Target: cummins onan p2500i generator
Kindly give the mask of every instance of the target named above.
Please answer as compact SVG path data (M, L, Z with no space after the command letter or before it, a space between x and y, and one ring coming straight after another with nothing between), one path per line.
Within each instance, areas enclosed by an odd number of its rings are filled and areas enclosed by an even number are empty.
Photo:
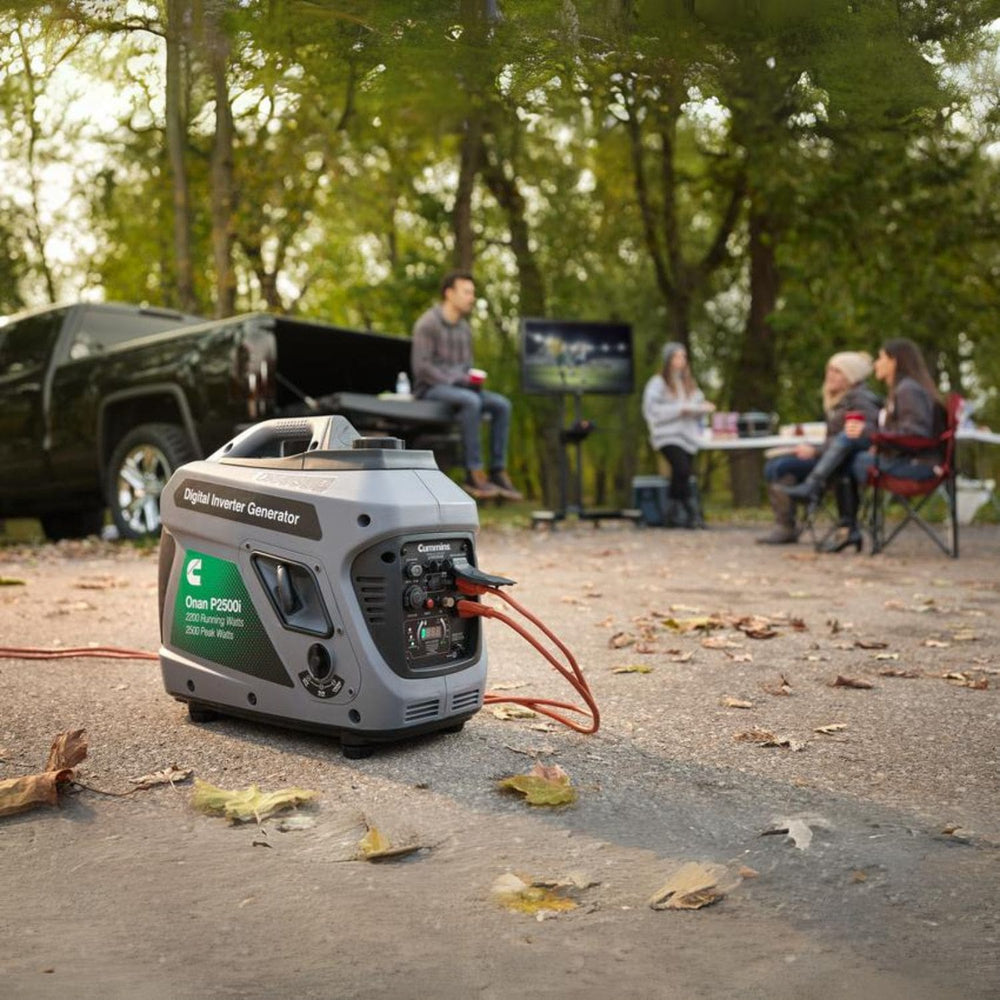
M362 438L342 416L265 421L242 433L208 459L179 467L163 491L159 583L162 676L167 693L188 704L192 720L205 721L218 712L339 735L346 756L364 756L374 744L440 729L457 729L483 705L487 662L479 618L459 615L456 576L475 573L476 504L437 467L430 451L405 451L396 438Z

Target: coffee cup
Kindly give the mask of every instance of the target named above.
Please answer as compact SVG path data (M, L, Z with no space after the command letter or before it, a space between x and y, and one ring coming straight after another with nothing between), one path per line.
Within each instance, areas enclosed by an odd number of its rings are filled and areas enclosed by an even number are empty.
M487 371L477 368L470 368L467 373L470 386L476 388L482 386L487 376Z

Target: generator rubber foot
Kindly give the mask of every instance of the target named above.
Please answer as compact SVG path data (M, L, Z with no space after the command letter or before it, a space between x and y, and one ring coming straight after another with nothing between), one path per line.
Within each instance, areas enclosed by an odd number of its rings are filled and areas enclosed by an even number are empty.
M212 709L200 704L188 702L188 715L191 722L200 724L212 722L219 719L219 713Z
M372 744L358 743L351 743L341 742L342 755L346 758L353 760L366 758L372 755L374 748Z

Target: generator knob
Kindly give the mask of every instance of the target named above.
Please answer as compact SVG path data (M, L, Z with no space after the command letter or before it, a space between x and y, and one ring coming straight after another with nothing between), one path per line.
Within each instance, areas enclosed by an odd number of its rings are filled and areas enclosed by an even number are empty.
M412 584L405 588L403 595L403 602L405 606L413 610L418 610L424 608L427 597L427 592L425 588L416 584Z

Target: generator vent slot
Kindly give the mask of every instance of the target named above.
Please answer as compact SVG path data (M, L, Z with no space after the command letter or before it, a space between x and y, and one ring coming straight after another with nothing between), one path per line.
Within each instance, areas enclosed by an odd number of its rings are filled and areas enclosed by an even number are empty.
M452 696L451 703L451 713L455 713L478 707L480 702L480 691L478 687L470 690L456 693Z
M439 700L435 698L409 704L404 708L404 721L409 722L426 721L437 717L440 713L440 707Z
M362 605L363 612L368 625L383 625L386 621L387 597L387 586L385 578L370 576L358 576L355 581L356 590Z

